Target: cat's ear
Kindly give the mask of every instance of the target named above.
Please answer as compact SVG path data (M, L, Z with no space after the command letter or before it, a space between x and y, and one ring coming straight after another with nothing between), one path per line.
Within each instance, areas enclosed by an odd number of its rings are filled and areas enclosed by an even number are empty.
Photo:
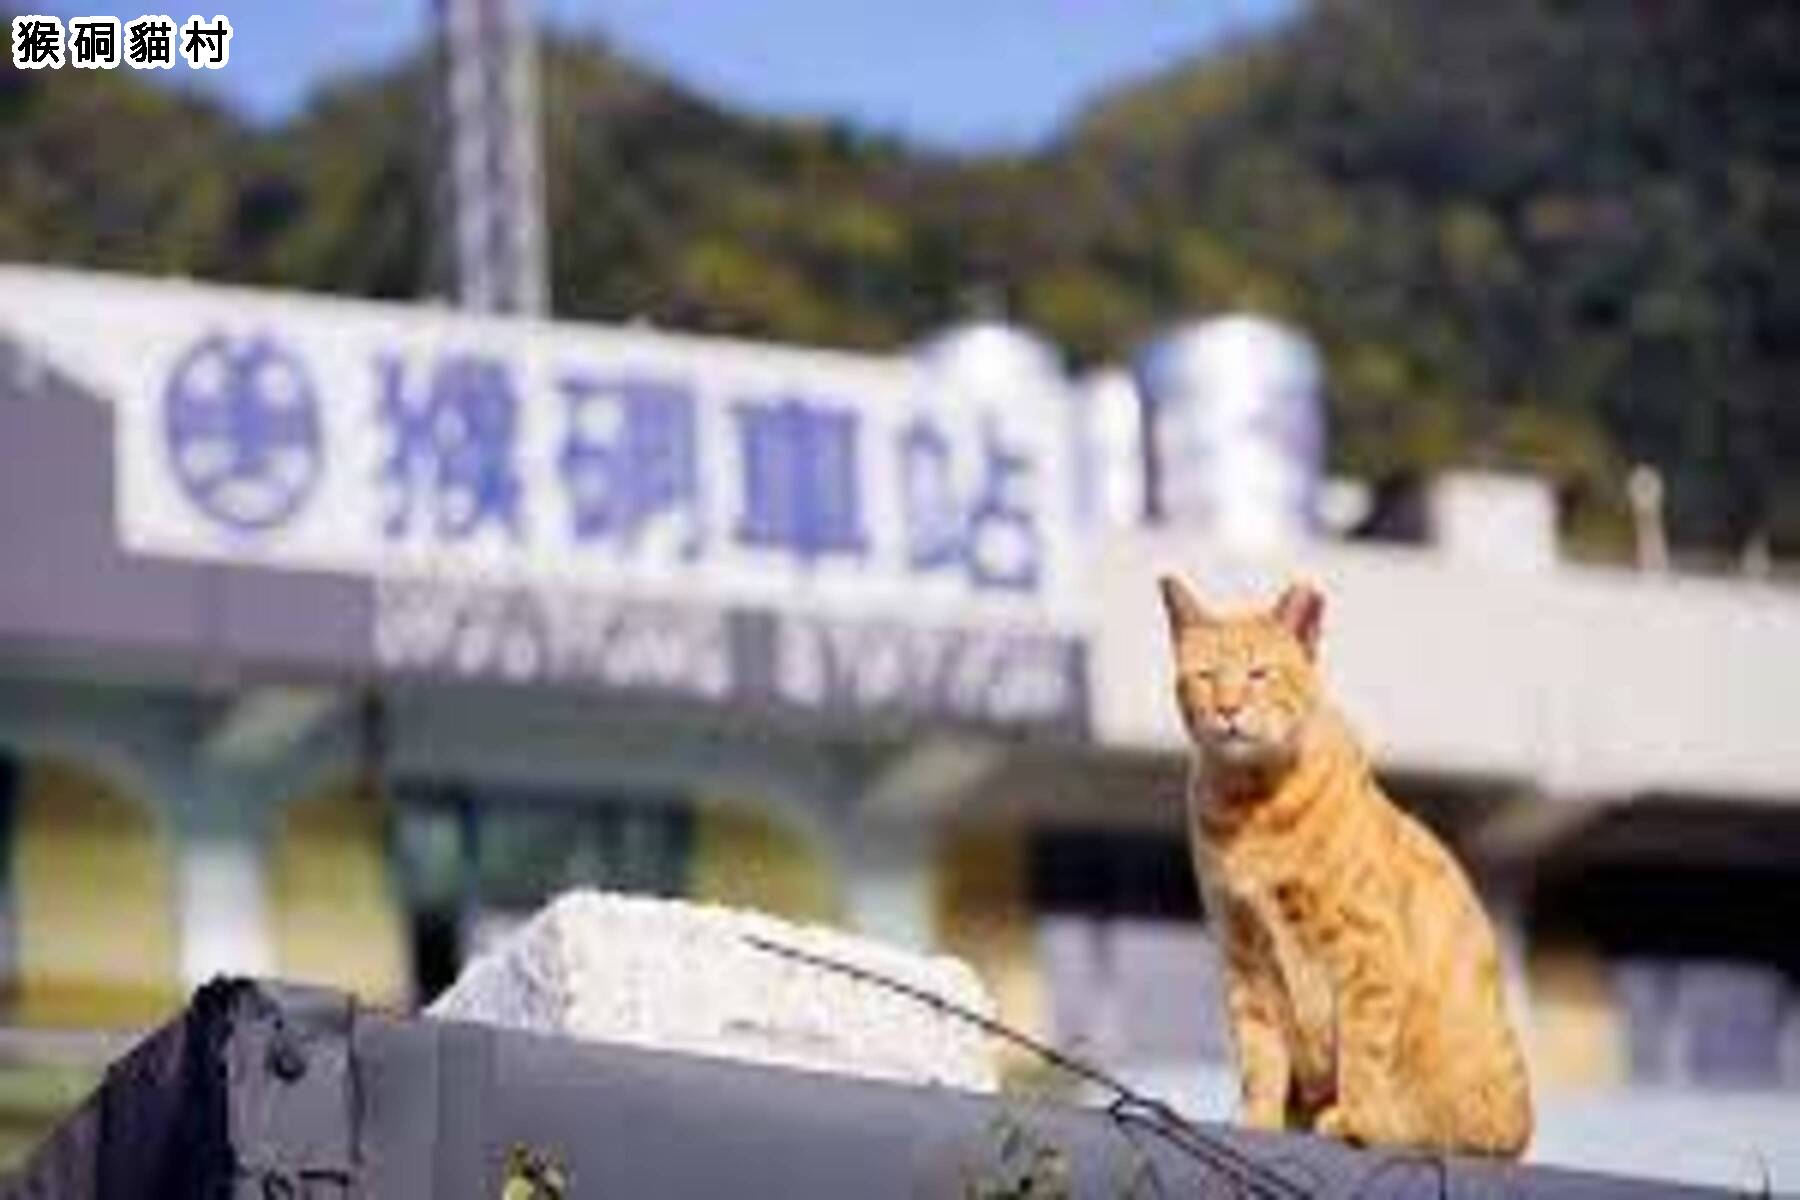
M1159 578L1159 585L1172 636L1178 639L1185 630L1212 622L1212 618L1192 591L1178 578L1172 575L1166 575Z
M1309 658L1316 658L1324 608L1324 597L1315 587L1297 582L1287 587L1276 602L1273 612L1275 620L1288 630L1301 644Z

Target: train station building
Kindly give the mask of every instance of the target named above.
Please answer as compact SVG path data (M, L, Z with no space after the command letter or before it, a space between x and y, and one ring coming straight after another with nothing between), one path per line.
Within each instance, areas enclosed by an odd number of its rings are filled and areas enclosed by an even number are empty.
M1185 765L1154 578L1173 569L1219 598L1256 603L1297 573L1325 588L1324 670L1392 792L1457 848L1501 927L1543 1109L1542 1158L1718 1178L1741 1147L1800 1172L1800 950L1787 927L1800 902L1800 592L1780 581L1574 565L1559 552L1555 497L1536 479L1464 473L1427 482L1413 537L1367 537L1327 511L1324 451L1323 380L1300 339L1260 323L1203 325L1163 340L1131 368L1073 379L1051 349L1002 324L958 329L906 356L874 356L115 276L0 267L0 1154L23 1148L110 1053L220 971L332 983L377 1004L422 1004L491 938L567 887L591 886L745 905L963 955L980 971L1009 1021L1158 1088L1202 1118L1230 1115L1231 1062L1182 830Z

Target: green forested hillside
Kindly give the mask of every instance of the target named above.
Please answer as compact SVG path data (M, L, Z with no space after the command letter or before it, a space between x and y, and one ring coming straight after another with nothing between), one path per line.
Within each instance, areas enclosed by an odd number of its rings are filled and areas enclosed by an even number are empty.
M1754 528L1771 526L1788 547L1800 542L1800 411L1793 337L1800 306L1793 270L1800 217L1800 7L1789 3L1571 0L1447 6L1426 0L1324 1L1279 41L1229 62L1192 66L1098 106L1068 141L1069 156L1102 159L1167 238L1215 239L1270 283L1286 304L1330 343L1355 457L1470 455L1559 460L1603 489L1621 457L1655 462L1670 473L1674 524L1684 541L1736 545Z
M1800 6L1789 0L1522 0L1452 7L1426 0L1317 0L1286 29L1102 98L1053 144L1032 155L951 159L825 124L769 121L727 111L590 43L555 41L543 65L555 301L561 315L612 319L641 314L673 326L846 346L895 347L956 316L981 288L1085 360L1122 356L1163 321L1244 306L1298 319L1324 342L1332 359L1334 452L1341 468L1377 475L1469 459L1550 469L1569 486L1576 534L1591 545L1617 539L1624 464L1650 460L1668 472L1678 541L1729 550L1760 529L1800 553L1800 398L1796 398L1796 229L1800 227ZM429 277L431 177L422 66L336 84L286 126L258 131L219 108L148 88L129 73L0 72L0 259L75 263L384 296L417 295Z

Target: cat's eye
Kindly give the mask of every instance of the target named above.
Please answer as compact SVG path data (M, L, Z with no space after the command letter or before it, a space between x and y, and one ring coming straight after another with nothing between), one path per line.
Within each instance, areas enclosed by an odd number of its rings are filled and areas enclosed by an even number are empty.
M1248 679L1252 682L1261 682L1267 679L1270 673L1269 669L1265 666L1258 665L1250 668L1247 673Z

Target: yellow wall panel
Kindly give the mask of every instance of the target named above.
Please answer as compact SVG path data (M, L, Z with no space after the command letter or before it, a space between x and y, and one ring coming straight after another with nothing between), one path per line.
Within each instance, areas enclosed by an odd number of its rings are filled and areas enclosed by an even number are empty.
M1580 946L1559 945L1536 948L1530 957L1529 971L1531 998L1533 1076L1538 1083L1551 1088L1579 1088L1605 1086L1621 1082L1625 1077L1626 1052L1624 1027L1606 975L1604 962L1598 955Z
M160 1022L181 1004L172 855L150 809L85 768L52 760L28 761L15 810L11 870L17 941L14 1018L22 1024L61 1027L138 1027Z
M1003 1022L1040 1037L1047 1029L1047 999L1037 956L1035 918L1030 904L1028 843L1024 830L1009 825L952 831L944 840L937 886L935 913L940 946L972 964L993 994ZM1002 1054L1003 1069L1009 1076L1036 1069L1038 1064L1007 1047Z
M785 919L830 924L842 921L843 897L830 860L804 834L772 816L743 805L707 804L696 809L693 848L689 869L688 894L695 900L763 911Z
M345 783L290 804L281 813L270 858L268 876L271 920L278 974L283 978L341 988L375 1004L398 1004L410 1001L411 976L405 918L393 883L380 805Z

